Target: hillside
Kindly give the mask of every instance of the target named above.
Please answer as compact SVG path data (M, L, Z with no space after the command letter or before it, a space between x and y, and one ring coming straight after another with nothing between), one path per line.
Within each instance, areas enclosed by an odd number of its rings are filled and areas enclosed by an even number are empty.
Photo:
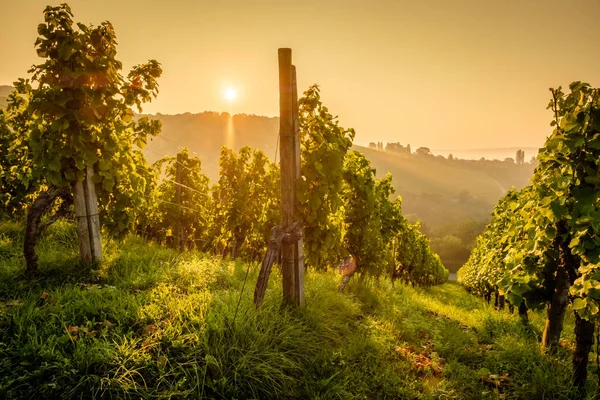
M468 160L448 160L439 156L400 155L395 153L357 146L354 148L365 154L381 177L389 172L393 174L393 184L398 194L402 196L404 213L412 214L430 226L439 226L453 221L457 222L466 219L487 220L494 204L512 187L521 188L527 185L533 173L534 164L517 165L511 162Z
M225 145L236 150L244 146L249 146L263 151L272 159L275 155L279 123L277 118L240 114L232 116L226 113L206 112L197 114L185 113L186 114L168 115L158 114L154 117L162 122L162 132L157 138L152 138L144 150L149 162L153 162L166 154L175 155L184 145L201 158L205 172L214 182L218 179L219 171L219 157L221 147Z
M389 172L393 174L393 183L398 195L403 196L405 211L429 226L436 227L454 221L469 219L486 222L494 205L505 192L513 186L520 188L527 184L535 166L529 164L519 165L498 161L448 160L442 157L403 155L354 145L355 150L364 153L382 177ZM151 141L145 149L148 160L153 161L165 154L175 155L182 146L187 146L202 159L205 171L213 181L218 179L218 169L219 149L224 145L238 149L244 145L262 150L272 159L276 158L278 119L251 115L230 115L226 113L205 112L199 114L155 115L163 124L163 133Z
M540 353L537 338L544 324L543 313L530 312L530 327L521 326L518 315L498 311L453 283L429 289L418 289L385 280L351 280L346 293L337 293L340 275L309 270L306 276L306 309L292 310L281 307L281 275L274 269L263 308L256 310L251 300L259 265L213 258L194 252L181 254L132 237L124 241L105 241L103 266L94 270L78 266L77 236L74 224L62 220L49 228L39 244L41 271L34 281L24 278L22 250L23 226L0 222L0 399L144 398L333 399L579 399L581 395L570 386L573 319L567 317L563 346L555 357ZM596 379L589 377L588 393L596 392Z

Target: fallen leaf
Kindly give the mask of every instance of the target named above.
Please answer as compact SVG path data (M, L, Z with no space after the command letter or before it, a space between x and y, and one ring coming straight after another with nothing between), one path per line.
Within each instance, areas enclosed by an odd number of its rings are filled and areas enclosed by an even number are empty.
M76 334L79 330L80 328L77 326L67 326L66 329L69 334Z
M105 320L102 322L102 326L106 328L110 328L116 325L107 320Z
M142 335L150 335L158 331L159 327L155 324L149 324L142 329Z

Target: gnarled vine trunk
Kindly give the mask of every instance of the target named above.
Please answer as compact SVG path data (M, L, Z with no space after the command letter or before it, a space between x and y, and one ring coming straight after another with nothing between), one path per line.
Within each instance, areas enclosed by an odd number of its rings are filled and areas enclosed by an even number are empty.
M505 304L505 299L504 295L500 295L499 293L498 298L498 309L500 310L504 310Z
M497 290L495 290L494 293L494 308L497 309L498 309L499 299L499 294Z
M53 204L57 197L65 196L69 193L67 188L58 188L51 186L48 190L40 194L31 207L28 213L24 241L24 255L27 265L26 270L28 274L36 273L38 269L38 257L35 251L35 247L39 236L41 232L48 225L40 223L44 214Z
M246 234L243 232L237 232L234 234L234 238L232 246L232 258L235 258L234 259L239 257L241 252L241 248L244 243L246 238Z
M547 317L542 339L543 348L550 350L550 353L555 353L558 348L560 337L563 327L565 314L568 303L569 281L566 269L561 264L557 270L555 280L555 286L551 302L547 308Z
M484 295L484 299L486 300L487 304L490 304L491 300L491 294L492 293L488 292Z
M342 282L338 288L338 292L342 293L353 275L357 272L358 266L358 257L354 256L351 256L338 266L338 268L343 275Z
M575 324L576 348L573 357L573 362L574 374L573 381L575 386L582 387L584 386L587 378L587 368L589 356L589 353L594 343L594 331L595 325L594 323L583 319L575 311Z
M524 301L519 305L518 310L520 319L523 325L528 326L529 324L528 313L528 309Z

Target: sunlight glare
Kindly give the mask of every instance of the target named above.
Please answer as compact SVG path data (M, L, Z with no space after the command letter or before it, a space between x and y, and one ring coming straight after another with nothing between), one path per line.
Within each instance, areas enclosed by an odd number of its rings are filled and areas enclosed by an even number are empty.
M230 102L236 99L237 95L237 91L236 90L232 88L228 88L225 92L225 96L226 100L230 101Z

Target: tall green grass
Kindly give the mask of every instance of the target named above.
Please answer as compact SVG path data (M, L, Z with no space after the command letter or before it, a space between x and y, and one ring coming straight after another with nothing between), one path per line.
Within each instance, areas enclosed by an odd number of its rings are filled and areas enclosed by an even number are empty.
M292 309L281 307L281 275L274 270L263 308L256 310L251 300L259 266L193 253L181 254L131 237L122 242L105 241L105 262L93 270L80 264L77 257L76 232L71 224L61 221L47 230L39 244L41 272L33 281L23 275L22 230L20 224L0 223L0 399L36 398L53 399L96 398L335 399L575 399L581 397L570 385L570 354L566 349L555 357L541 355L536 334L541 328L542 318L532 315L533 329L522 328L516 315L497 311L452 283L427 290L397 285L393 287L389 281L352 281L343 295L337 292L339 275L309 270L306 277L306 308ZM590 378L589 393L595 393L596 383Z

